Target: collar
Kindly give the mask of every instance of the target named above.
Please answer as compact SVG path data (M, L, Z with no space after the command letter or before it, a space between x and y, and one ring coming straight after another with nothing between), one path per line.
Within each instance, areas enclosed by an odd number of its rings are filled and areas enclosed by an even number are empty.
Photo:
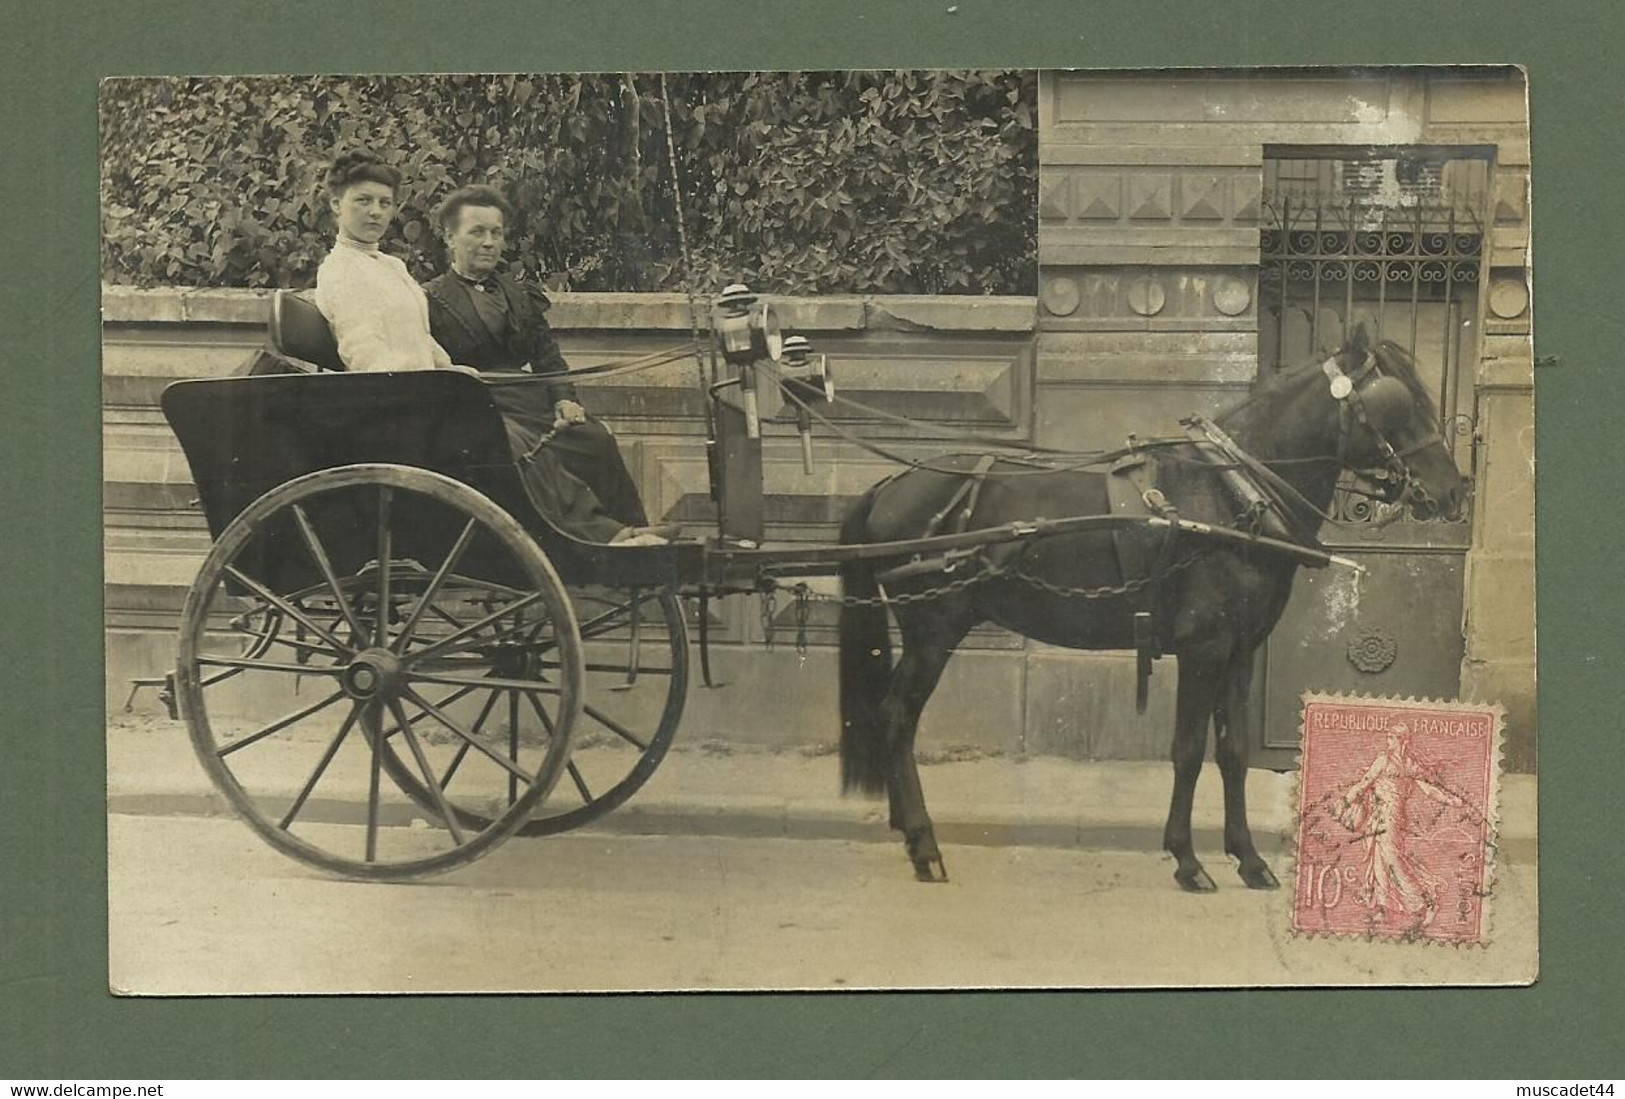
M494 271L480 278L468 276L454 266L450 269L452 274L467 287L489 293L496 292L499 288L497 281L497 273Z
M337 234L336 241L337 245L356 252L373 255L381 254L377 243L370 244L346 235L342 230Z

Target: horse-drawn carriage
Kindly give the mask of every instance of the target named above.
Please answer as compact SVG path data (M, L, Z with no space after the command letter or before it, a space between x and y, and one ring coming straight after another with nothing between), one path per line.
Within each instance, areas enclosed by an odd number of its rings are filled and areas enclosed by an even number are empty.
M952 649L975 622L989 620L1056 644L1140 651L1141 683L1162 651L1181 658L1176 785L1167 838L1186 888L1212 888L1189 846L1189 797L1210 717L1218 722L1227 793L1227 842L1250 886L1274 884L1247 837L1244 805L1229 790L1246 748L1225 750L1224 721L1238 722L1253 652L1279 616L1294 568L1332 562L1313 536L1339 470L1358 469L1382 480L1384 496L1448 511L1461 489L1408 356L1391 345L1347 347L1319 367L1264 381L1227 428L1194 418L1181 438L1142 441L1114 455L1016 454L925 462L875 487L854 508L838 545L763 544L760 389L779 386L805 433L833 393L804 340L781 340L770 309L736 286L713 310L711 349L693 348L709 412L707 450L719 521L714 536L662 545L604 545L571 538L526 497L489 384L529 385L530 378L482 379L451 371L359 375L328 369L175 383L162 405L185 451L215 543L186 599L172 692L203 766L238 814L279 851L332 872L363 878L409 878L463 866L514 834L545 835L577 827L624 803L658 767L678 727L690 676L689 620L697 621L705 656L706 601L720 594L762 591L812 575L842 575L842 773L848 785L886 792L920 877L944 876L912 759L913 726ZM287 355L334 365L322 328L294 297L277 295L272 338ZM887 612L901 628L904 654L892 665Z

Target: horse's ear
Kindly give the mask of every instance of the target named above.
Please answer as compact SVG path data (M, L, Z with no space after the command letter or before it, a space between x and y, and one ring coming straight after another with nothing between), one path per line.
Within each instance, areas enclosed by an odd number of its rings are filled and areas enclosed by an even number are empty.
M1370 335L1366 323L1362 321L1355 325L1348 339L1345 350L1353 354L1364 356L1370 349Z

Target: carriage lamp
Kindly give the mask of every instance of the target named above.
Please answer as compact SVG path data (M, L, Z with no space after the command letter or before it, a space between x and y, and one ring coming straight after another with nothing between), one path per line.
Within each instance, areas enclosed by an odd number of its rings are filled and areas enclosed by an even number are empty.
M748 366L763 358L778 362L783 353L783 340L777 315L771 304L759 300L746 285L735 283L726 287L716 301L714 327L720 338L726 361L735 366Z
M829 403L834 401L834 385L826 355L814 354L811 342L805 336L793 335L784 338L780 370L784 378L784 386L805 401L822 401Z
M811 342L803 335L790 335L783 340L783 355L780 363L781 375L781 388L794 406L804 474L812 474L811 415L805 403L823 396L823 386L814 384L814 361Z
M725 361L738 368L747 438L760 438L760 416L754 364L763 357L776 362L782 357L783 343L776 314L769 303L759 301L746 285L737 283L726 286L716 302L712 324L721 343Z
M735 365L748 365L751 360L751 308L757 300L744 284L731 284L725 288L716 302L714 325L721 342L726 361Z

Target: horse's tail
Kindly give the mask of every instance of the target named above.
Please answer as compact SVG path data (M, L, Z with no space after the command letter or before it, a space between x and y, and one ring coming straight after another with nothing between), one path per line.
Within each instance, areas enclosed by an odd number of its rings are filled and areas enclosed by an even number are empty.
M841 726L840 746L842 790L874 794L886 792L889 754L881 707L891 679L892 665L887 610L881 603L844 604L839 615L839 670ZM849 561L840 569L844 596L874 601L879 591L873 566L865 561ZM860 544L866 541L865 529L877 492L871 488L854 506L842 524L841 544Z

